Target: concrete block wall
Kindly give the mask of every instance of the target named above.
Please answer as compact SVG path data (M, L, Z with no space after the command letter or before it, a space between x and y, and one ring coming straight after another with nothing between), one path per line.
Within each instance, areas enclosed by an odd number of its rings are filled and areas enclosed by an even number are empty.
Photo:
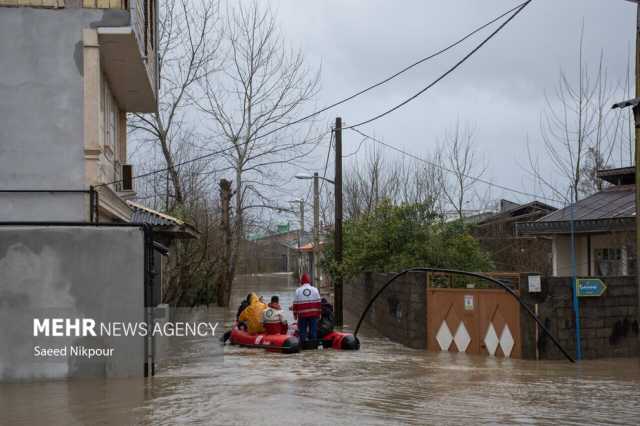
M399 278L386 289L378 298L365 318L365 324L371 326L383 335L391 340L416 349L426 349L426 273L409 273ZM390 273L364 273L353 279L346 282L344 286L344 307L358 319L368 303L379 290L394 274Z
M584 359L640 356L640 336L638 336L638 291L635 277L601 277L607 286L605 294L599 297L580 298L581 345ZM575 319L572 302L571 277L549 277L542 280L542 293L528 293L526 285L522 286L521 293L522 300L533 308L534 304L538 304L539 317L569 353L574 356L576 352ZM535 322L521 309L521 331L523 342L523 358L535 359L536 342L535 337ZM563 357L551 340L543 336L538 343L541 359L559 359ZM521 282L526 283L526 276Z

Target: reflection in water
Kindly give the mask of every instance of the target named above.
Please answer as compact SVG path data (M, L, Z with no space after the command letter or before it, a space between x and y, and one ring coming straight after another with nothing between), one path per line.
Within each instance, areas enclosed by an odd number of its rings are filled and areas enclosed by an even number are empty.
M287 355L227 346L223 363L208 356L218 342L213 339L195 339L174 349L174 355L156 377L146 380L88 380L12 385L0 385L0 424L164 424L189 423L234 425L253 424L482 424L534 423L539 424L637 424L640 417L640 365L638 360L585 361L575 366L563 361L542 363L445 353L431 353L408 349L366 331L360 352L323 350ZM280 295L283 307L290 305L294 286L285 275L247 277L236 285L229 317L233 316L240 300L251 290L268 297L274 292Z

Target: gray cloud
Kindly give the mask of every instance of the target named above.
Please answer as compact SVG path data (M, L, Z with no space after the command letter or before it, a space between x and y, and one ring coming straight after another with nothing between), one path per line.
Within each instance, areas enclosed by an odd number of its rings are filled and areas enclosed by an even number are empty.
M527 135L539 152L539 118L544 109L544 94L553 90L562 68L570 77L577 72L577 50L581 25L585 28L585 57L595 67L600 53L604 52L609 73L614 80L622 81L625 77L628 58L634 46L635 5L624 0L536 0L501 33L467 63L431 91L399 111L362 129L374 133L387 142L419 154L434 150L437 141L457 119L471 123L476 129L476 145L488 161L491 178L497 182L525 189L526 141ZM287 42L303 50L309 63L322 66L322 88L317 105L330 103L388 75L419 58L437 50L519 2L502 0L404 1L361 0L345 1L335 0L315 1L279 0L272 3ZM335 109L324 117L328 120L339 114L349 124L369 117L404 99L435 78L480 40L480 36L453 51L408 73L387 86ZM354 150L361 138L351 133L345 133L345 153ZM492 191L494 197L510 195L497 191Z

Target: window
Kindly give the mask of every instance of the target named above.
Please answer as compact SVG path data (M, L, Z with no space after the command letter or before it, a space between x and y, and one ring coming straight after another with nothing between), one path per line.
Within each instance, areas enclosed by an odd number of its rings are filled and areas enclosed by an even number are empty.
M626 275L626 256L624 256L621 248L602 248L594 250L595 270L596 275L603 276L615 276Z
M103 128L104 133L103 138L105 150L105 154L109 160L113 160L113 155L116 149L118 141L118 117L119 113L117 105L110 91L108 84L106 82L103 86L104 89L103 94L103 107L102 107L104 123Z
M100 138L103 151L103 155L101 156L99 178L103 181L111 181L119 179L121 172L121 163L126 155L126 114L121 112L108 84L108 81L103 74L101 85L101 98L100 109L101 113L100 122Z

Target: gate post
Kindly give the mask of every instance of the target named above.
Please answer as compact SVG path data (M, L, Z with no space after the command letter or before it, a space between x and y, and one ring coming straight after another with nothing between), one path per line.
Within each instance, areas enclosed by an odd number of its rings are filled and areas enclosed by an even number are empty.
M537 359L538 340L542 333L534 319L524 310L520 308L520 328L522 359ZM543 280L539 273L533 273L529 272L520 274L520 300L532 309L531 310L537 314L536 305L544 302L547 288L541 283L541 292L531 292L529 286L529 276L540 276L541 281Z

